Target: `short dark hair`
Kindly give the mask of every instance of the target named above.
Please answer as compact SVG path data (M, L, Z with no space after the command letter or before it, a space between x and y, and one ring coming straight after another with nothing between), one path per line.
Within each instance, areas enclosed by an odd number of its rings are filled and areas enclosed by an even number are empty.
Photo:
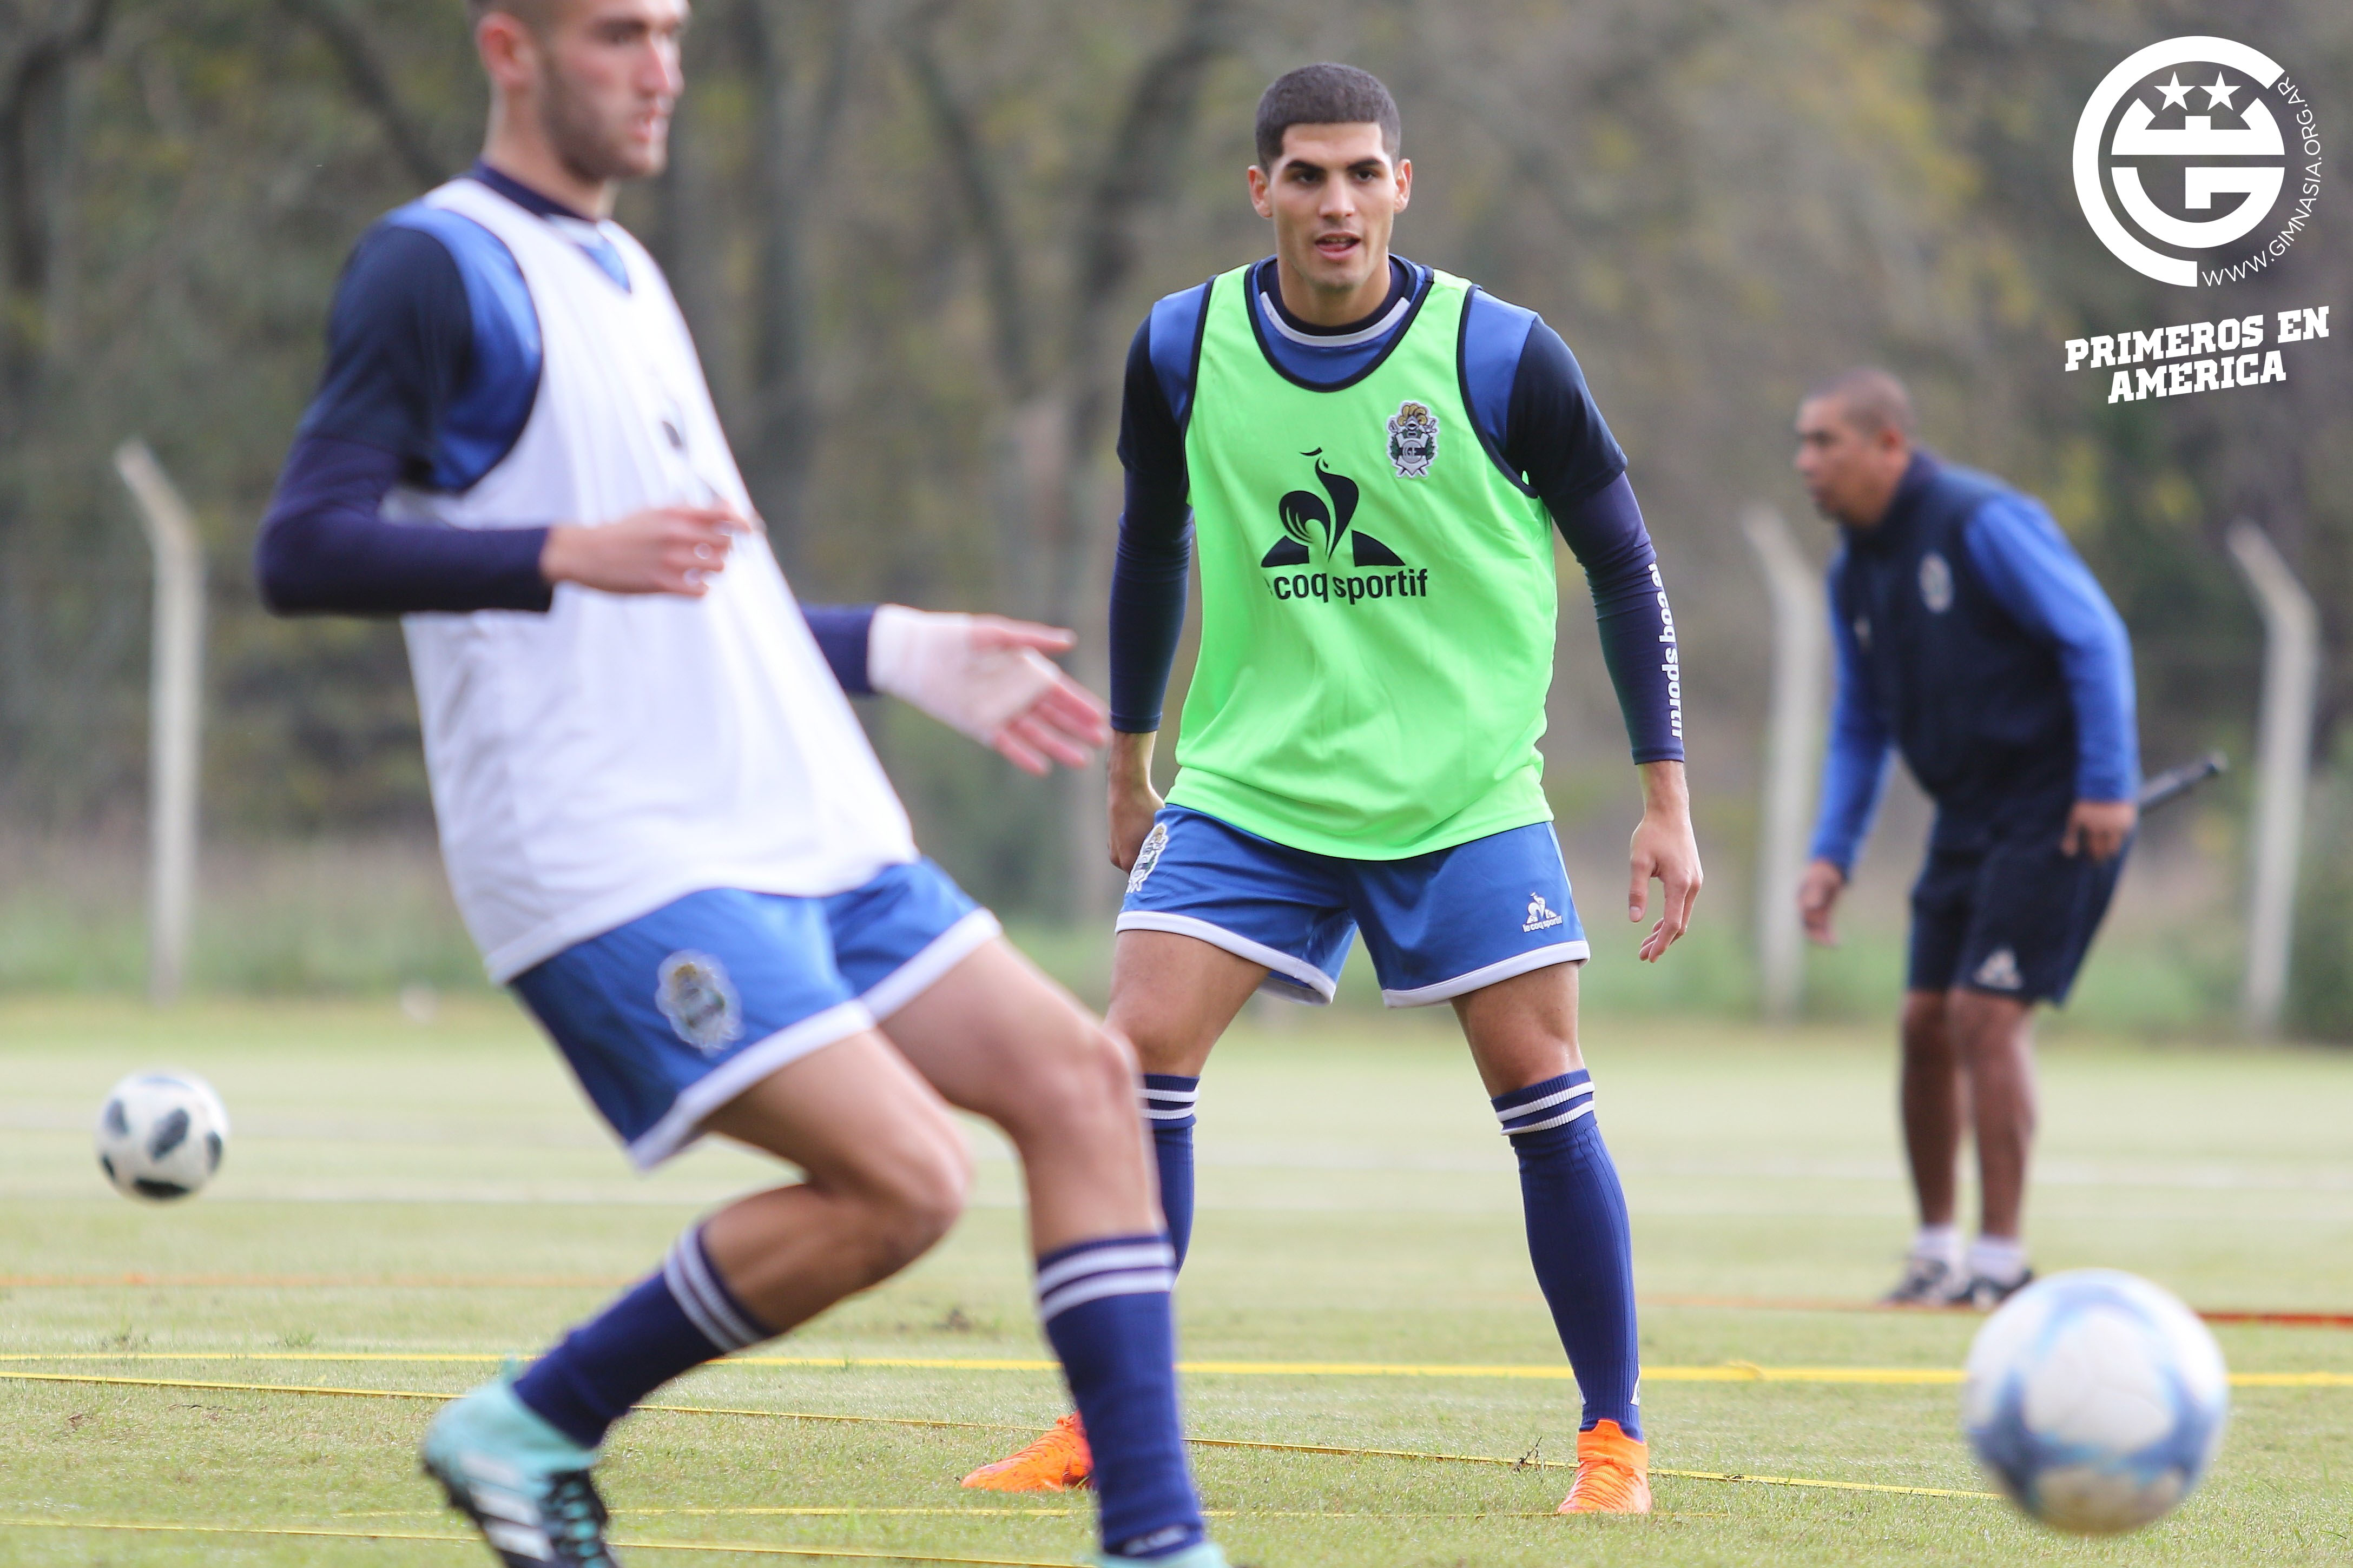
M1827 399L1837 401L1849 424L1866 437L1892 427L1908 439L1915 432L1915 416L1909 394L1899 378L1881 368L1863 366L1848 369L1817 383L1806 395L1807 403Z
M1393 97L1384 84L1371 73L1345 64L1324 62L1300 67L1280 77L1267 88L1256 106L1255 140L1259 168L1271 175L1281 157L1285 132L1293 125L1372 123L1380 127L1386 153L1394 163L1399 155L1401 120Z
M543 34L561 8L561 0L468 0L467 12L470 24L478 26L484 17L493 13L508 14L522 23L534 34Z

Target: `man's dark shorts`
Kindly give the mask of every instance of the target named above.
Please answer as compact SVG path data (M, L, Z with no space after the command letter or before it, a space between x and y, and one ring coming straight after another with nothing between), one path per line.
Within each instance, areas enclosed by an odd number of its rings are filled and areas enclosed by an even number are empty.
M2063 1002L2112 897L2126 856L2121 853L2105 863L2059 851L2060 828L2038 822L2035 830L1968 848L1932 848L1911 894L1914 912L1908 986L1915 991L1941 991L1961 986L2030 1002Z

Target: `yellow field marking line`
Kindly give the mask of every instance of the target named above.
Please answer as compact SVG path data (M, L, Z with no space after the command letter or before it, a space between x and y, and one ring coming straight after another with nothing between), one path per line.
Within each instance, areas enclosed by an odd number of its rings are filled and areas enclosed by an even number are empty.
M0 1372L0 1380L87 1385L128 1386L444 1402L453 1395L424 1392L308 1385L283 1385L165 1379L142 1379L86 1374ZM1187 1439L1191 1446L1258 1451L1504 1466L1516 1469L1575 1469L1574 1462L1421 1451L1196 1437ZM649 1405L637 1407L641 1411L848 1424L995 1431L1028 1431L1027 1426L926 1419L807 1413L738 1407ZM1651 1475L1702 1480L1908 1495L1990 1498L1998 1494L1940 1489L1653 1468Z
M168 1388L218 1392L247 1392L445 1403L457 1396L447 1393L311 1385L290 1385L199 1380L151 1379L85 1374L22 1373L0 1371L0 1380L71 1384ZM915 1418L869 1416L749 1408L645 1404L635 1407L642 1411L850 1424L1000 1432L1027 1432L1030 1426Z
M1979 1310L1970 1305L1923 1306L1844 1299L1774 1298L1700 1294L1661 1294L1638 1297L1641 1305L1671 1308L1709 1308L1739 1310L1976 1316ZM2353 1329L2353 1312L2301 1309L2208 1308L2192 1310L2209 1323L2295 1328Z
M828 1518L901 1517L1063 1519L1093 1517L1093 1508L1024 1509L977 1507L743 1506L739 1507L618 1508L608 1510L613 1518L687 1517L824 1517ZM1491 1519L1536 1519L1556 1517L1554 1510L1396 1511L1243 1510L1203 1510L1204 1517L1218 1520L1294 1520L1460 1521ZM355 1510L336 1512L331 1517L345 1520L427 1518L443 1510ZM1659 1511L1664 1517L1724 1517L1714 1515Z
M388 1541L477 1544L476 1536L441 1533L150 1522L65 1521L0 1518L0 1528ZM709 1554L828 1558L975 1565L984 1568L1074 1568L1067 1563L997 1557L953 1556L910 1551L898 1552L838 1547L616 1540L610 1545L634 1551L659 1551Z
M154 1275L132 1271L121 1274L0 1274L0 1289L616 1289L632 1282L631 1278L595 1275L517 1275L427 1274L407 1275L265 1274L242 1273ZM1645 1306L1787 1311L1974 1314L1972 1307L1925 1308L1849 1299L1775 1298L1699 1294L1653 1294L1639 1298ZM2209 1322L2298 1328L2353 1329L2353 1312L2288 1309L2197 1309Z
M1574 1382L1567 1365L1440 1364L1212 1361L1179 1363L1178 1371L1196 1375L1335 1377L1463 1378ZM1759 1382L1817 1384L1957 1385L1964 1376L1960 1369L1934 1367L1770 1367L1746 1362L1731 1362L1711 1366L1653 1366L1641 1369L1644 1379L1654 1382L1706 1383ZM234 1362L417 1364L500 1364L517 1358L482 1353L322 1352L125 1352L0 1354L0 1363ZM1053 1372L1059 1363L1044 1359L984 1358L900 1358L813 1356L736 1356L714 1365L841 1370L874 1369L995 1372ZM2353 1372L2232 1373L2231 1384L2241 1387L2311 1388L2353 1387Z

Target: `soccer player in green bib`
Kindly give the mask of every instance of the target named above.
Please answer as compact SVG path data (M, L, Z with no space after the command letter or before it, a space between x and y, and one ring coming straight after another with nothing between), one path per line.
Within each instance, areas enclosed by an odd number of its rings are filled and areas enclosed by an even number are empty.
M1582 1394L1577 1472L1562 1512L1641 1512L1651 1508L1627 1214L1577 1037L1577 973L1588 954L1543 792L1537 748L1555 656L1556 527L1584 568L1641 781L1644 811L1631 844L1629 917L1643 920L1655 878L1664 906L1640 954L1654 962L1684 930L1702 879L1683 780L1679 668L1672 615L1620 452L1563 342L1533 313L1389 253L1390 229L1412 191L1395 102L1378 79L1352 67L1319 63L1283 75L1260 100L1250 196L1274 228L1275 256L1160 300L1136 335L1128 363L1121 446L1128 482L1112 597L1111 852L1130 876L1118 929L1110 1020L1137 1048L1172 1237L1181 1265L1192 1222L1194 1100L1212 1047L1255 990L1324 1003L1360 931L1389 1005L1452 1005L1520 1168L1531 1258ZM1182 717L1177 777L1164 805L1148 772L1197 543L1203 584L1201 651ZM1092 1458L1075 1416L965 1484L1008 1491L1084 1484Z

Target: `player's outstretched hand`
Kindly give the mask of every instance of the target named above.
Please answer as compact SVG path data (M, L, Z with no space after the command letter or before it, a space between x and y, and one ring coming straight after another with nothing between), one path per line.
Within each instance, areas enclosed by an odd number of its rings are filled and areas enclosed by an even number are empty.
M2105 802L2079 800L2073 804L2060 842L2063 854L2072 857L2086 853L2095 861L2105 862L2120 853L2137 823L2137 807L2132 800Z
M997 751L1028 773L1043 775L1057 763L1072 768L1085 766L1109 736L1106 705L1044 656L1067 650L1075 640L1071 631L997 616L928 613L887 604L877 610L869 641L869 676L875 689L891 693Z
M1816 943L1834 947L1838 942L1833 919L1835 907L1847 879L1843 872L1831 861L1817 858L1809 865L1797 893L1797 902L1807 936Z
M541 558L541 574L551 584L569 582L605 592L626 595L667 594L698 599L707 592L708 580L723 571L733 537L758 525L731 508L669 506L648 509L596 526L562 524L550 528Z
M1654 963L1686 931L1704 878L1691 819L1684 768L1679 761L1641 764L1645 794L1644 812L1630 847L1629 919L1639 924L1649 911L1649 886L1653 878L1662 884L1662 895L1659 920L1642 942L1639 955L1642 962Z

